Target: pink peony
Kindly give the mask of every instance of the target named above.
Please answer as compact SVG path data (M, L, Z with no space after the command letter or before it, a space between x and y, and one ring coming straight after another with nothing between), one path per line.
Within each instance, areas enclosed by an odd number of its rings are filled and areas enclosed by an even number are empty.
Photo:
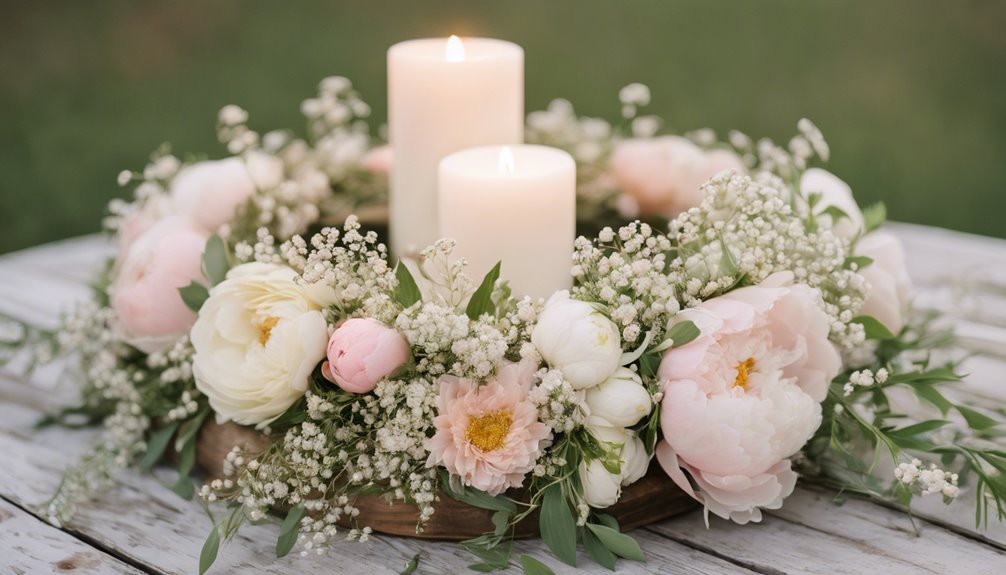
M521 486L525 475L532 470L540 453L548 444L551 430L537 419L537 408L526 398L534 377L535 367L528 362L506 364L495 377L484 383L452 376L442 376L439 381L438 414L434 421L437 432L426 444L429 455L427 466L441 465L465 484L495 496L509 488Z
M374 389L377 383L389 375L409 359L411 352L409 344L398 331L370 318L355 318L348 320L335 330L328 342L327 360L322 367L323 375L344 390L353 393L367 393Z
M703 150L685 138L674 136L627 140L617 144L611 159L613 174L620 189L637 202L640 215L660 215L671 217L700 204L703 197L700 187L714 176L725 171L732 170L738 173L746 173L744 164L736 154L727 150Z
M162 220L143 233L132 243L122 259L120 268L111 289L111 303L118 317L119 326L127 342L148 353L162 351L187 332L197 317L182 300L177 288L186 287L192 280L202 280L201 261L208 234L187 218L173 215Z
M817 290L792 282L791 272L772 275L760 285L739 289L678 313L679 320L692 320L702 333L696 340L665 353L658 372L663 391L661 423L664 438L656 455L666 472L680 487L705 505L706 511L739 523L761 520L760 508L778 508L792 491L796 477L787 459L801 449L821 423L821 405L829 386L842 367L839 353L828 339L830 323L821 309ZM682 471L687 471L699 489L695 491Z
M386 174L390 172L393 160L393 153L391 145L384 145L369 150L363 157L362 163L365 169L376 174Z
M871 286L863 306L859 309L859 314L874 317L895 334L901 331L904 324L904 316L908 308L912 285L907 268L904 250L898 238L889 232L882 230L866 234L856 244L856 254L869 257L874 261L859 272Z

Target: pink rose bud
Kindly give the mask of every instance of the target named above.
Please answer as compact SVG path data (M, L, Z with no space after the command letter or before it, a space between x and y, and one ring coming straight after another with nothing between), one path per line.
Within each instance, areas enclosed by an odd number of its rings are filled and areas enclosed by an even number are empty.
M372 391L377 383L386 377L407 361L411 355L410 346L403 336L396 330L388 327L373 319L365 318L354 318L346 321L334 332L329 341L327 355L328 360L322 367L323 375L344 390L353 393L363 394Z

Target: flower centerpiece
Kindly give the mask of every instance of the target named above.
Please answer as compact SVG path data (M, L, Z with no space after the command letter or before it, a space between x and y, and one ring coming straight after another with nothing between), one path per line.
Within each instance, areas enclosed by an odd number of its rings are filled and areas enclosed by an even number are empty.
M384 238L353 215L383 204L397 157L368 134L366 105L345 78L332 77L302 107L310 130L303 140L284 130L260 134L247 126L248 114L233 105L221 110L216 128L231 157L185 164L162 148L142 171L121 173L119 184L133 187L133 201L113 201L105 225L119 245L90 301L82 303L51 335L24 328L40 359L71 357L84 403L50 418L53 424L82 413L102 422L105 432L93 451L70 469L48 508L54 524L72 521L73 508L126 467L147 470L167 456L180 470L174 489L185 498L197 496L218 511L199 564L204 572L242 523L284 512L276 552L322 553L338 538L365 540L383 528L365 513L374 499L408 511L411 532L418 535L451 506L479 510L485 532L464 540L482 572L508 567L513 538L538 532L558 560L574 566L579 544L595 562L614 569L617 559L644 560L644 552L619 526L617 507L644 478L650 491L692 499L708 513L740 523L758 522L763 510L781 507L799 479L906 505L918 494L956 498L965 473L975 482L979 518L1004 514L1006 457L994 443L962 441L968 436L994 437L1002 422L942 395L940 385L960 379L954 362L938 363L930 353L946 340L930 319L910 312L910 283L898 240L882 229L883 205L859 209L847 184L818 166L830 153L820 131L806 119L786 147L733 132L722 142L707 130L685 135L662 134L660 119L638 114L651 97L641 84L620 92L624 128L577 115L562 99L527 117L526 140L563 149L575 159L578 236L569 255L569 285L541 298L512 293L505 260L473 277L460 244L441 238L401 262L391 258ZM207 434L228 426L246 434L217 458L222 473L196 488L191 477ZM904 414L889 397L894 391L913 393L936 414ZM873 475L871 461L887 455L897 471L887 477ZM551 572L540 560L524 555L519 562L529 573ZM962 426L944 418L952 410L962 415ZM665 517L670 509L652 508L650 517Z

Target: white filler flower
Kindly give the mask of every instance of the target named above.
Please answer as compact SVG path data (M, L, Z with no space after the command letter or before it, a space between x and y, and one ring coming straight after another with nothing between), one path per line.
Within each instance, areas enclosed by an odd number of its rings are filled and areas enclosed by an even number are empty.
M296 272L288 267L259 263L251 263L232 268L225 281L213 287L190 334L195 353L193 365L197 388L207 396L219 423L232 420L240 424L263 426L281 414L307 391L311 373L325 356L328 333L326 322L321 312L321 304L303 287L295 282Z

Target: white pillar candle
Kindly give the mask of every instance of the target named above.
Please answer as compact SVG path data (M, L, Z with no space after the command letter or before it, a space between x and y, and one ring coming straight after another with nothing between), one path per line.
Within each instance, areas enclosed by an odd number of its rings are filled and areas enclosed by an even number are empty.
M575 162L569 154L559 149L542 146L521 145L478 147L457 152L443 159L439 168L439 198L440 236L457 240L456 254L469 260L469 273L477 284L498 261L502 261L501 278L509 280L514 296L548 297L557 290L570 288L573 247L575 236L576 173Z
M426 39L406 41L392 46L388 52L388 93L389 137L393 155L390 183L390 232L392 252L401 258L438 240L436 167L444 156L464 148L492 144L518 144L523 142L523 65L524 57L522 48L507 41L477 38L459 39L453 36L449 39Z

